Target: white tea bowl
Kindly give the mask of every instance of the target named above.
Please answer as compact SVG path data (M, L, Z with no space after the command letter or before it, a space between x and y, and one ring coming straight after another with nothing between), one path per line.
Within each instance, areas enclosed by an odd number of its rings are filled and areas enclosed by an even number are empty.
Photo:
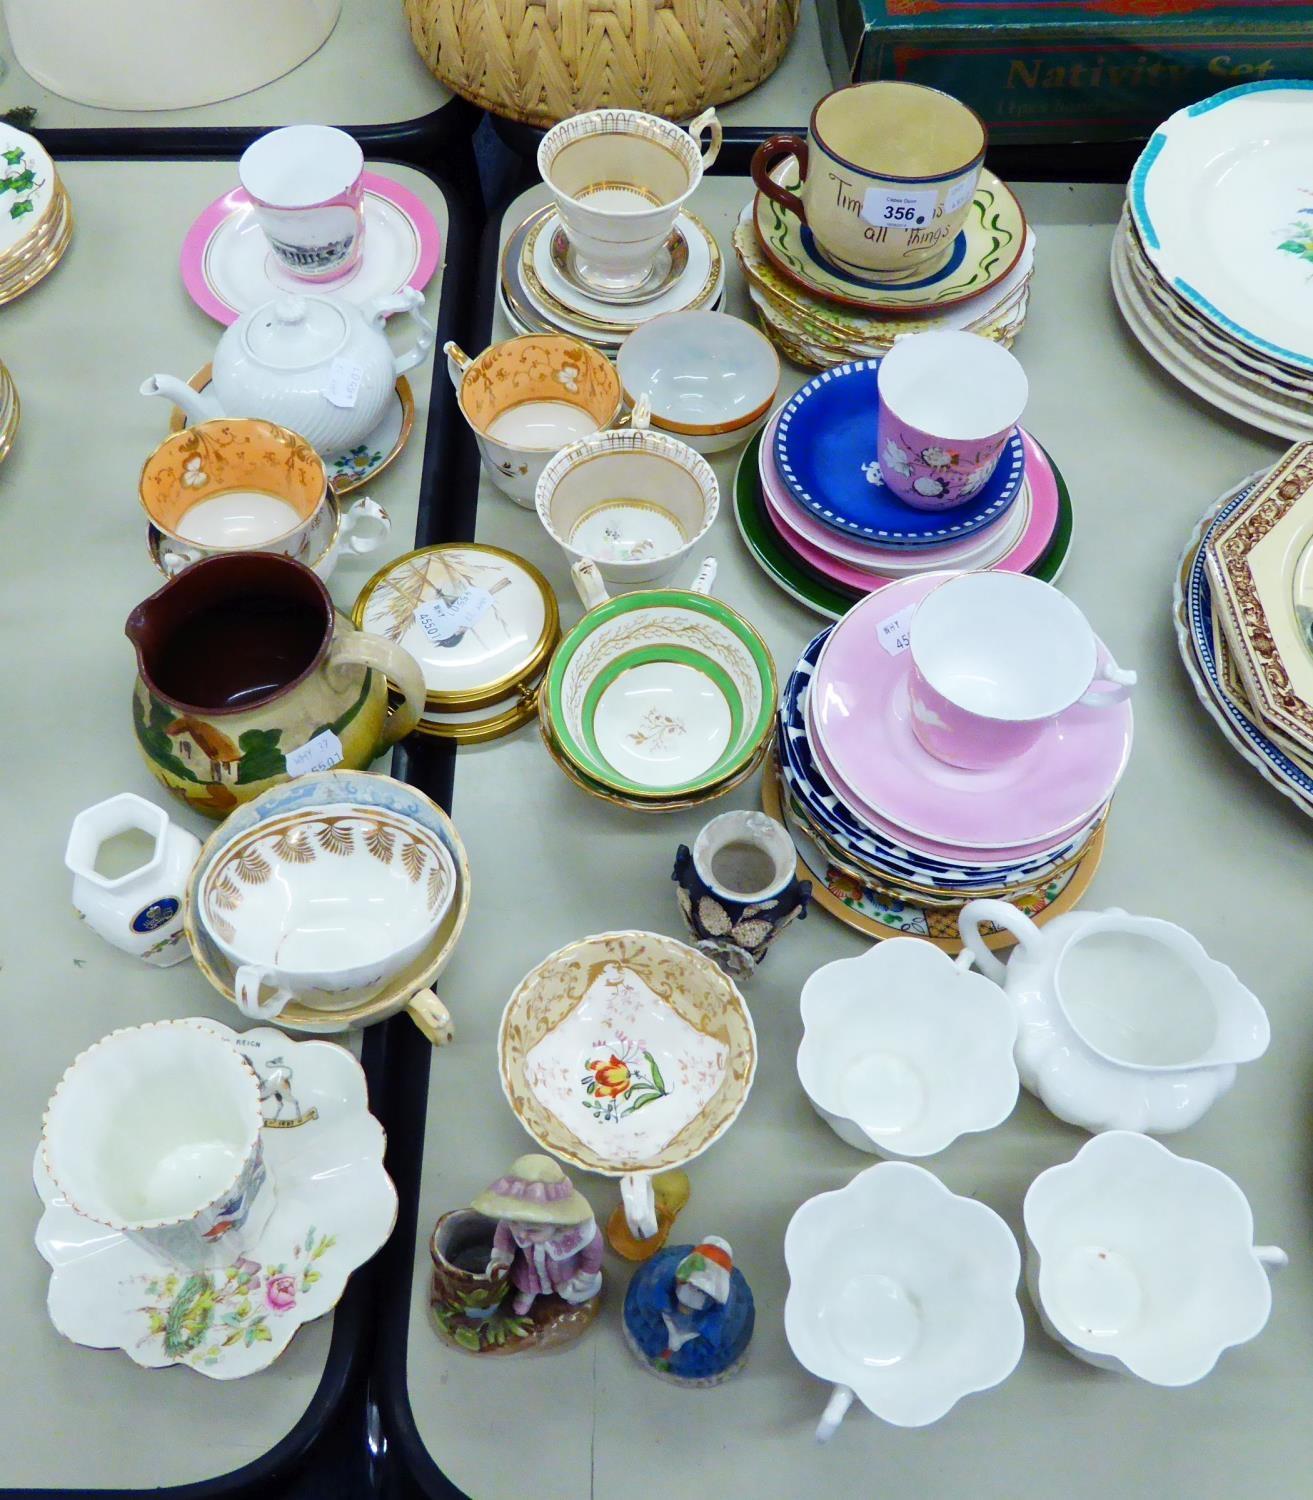
M457 881L452 855L437 834L406 816L377 807L310 806L249 830L229 844L206 868L196 902L200 923L237 969L233 991L240 1007L248 1016L274 1018L293 1000L316 1009L358 1005L416 957L434 935L454 897ZM261 986L274 985L274 994L261 999Z
M640 395L647 394L651 427L674 435L701 454L713 454L745 442L764 423L773 405L780 377L780 361L773 346L757 329L740 319L721 312L688 310L660 315L641 323L620 347L616 361L626 401L633 407Z
M1071 1161L1043 1172L1032 1184L1024 1199L1028 1287L1047 1331L1081 1360L1164 1386L1186 1386L1209 1374L1223 1350L1254 1338L1266 1324L1272 1303L1267 1271L1285 1266L1288 1257L1275 1246L1254 1246L1252 1216L1246 1196L1228 1176L1206 1164L1178 1157L1156 1140L1133 1132L1113 1131L1088 1141Z
M813 1197L796 1211L785 1234L785 1256L791 1282L785 1306L785 1333L795 1356L808 1371L836 1386L816 1434L821 1442L832 1437L854 1396L882 1420L904 1427L927 1425L945 1415L965 1395L997 1385L1013 1371L1022 1354L1025 1327L1016 1294L1022 1260L1013 1234L995 1212L978 1201L954 1195L923 1167L892 1161L866 1168L843 1189Z
M623 587L649 583L667 576L706 534L719 511L719 485L711 466L681 440L640 427L598 433L559 451L544 467L536 488L536 509L543 526L573 563L590 559L606 581ZM645 420L641 406L636 421Z
M229 1038L197 1020L159 1022L115 1031L79 1055L64 1073L46 1109L41 1142L42 1160L60 1195L76 1213L131 1237L168 1262L196 1270L229 1265L257 1241L274 1208L273 1190L262 1158L260 1081Z
M969 972L972 956L966 951L955 960L917 938L892 938L876 944L860 957L831 962L810 975L800 996L804 1033L797 1057L798 1078L816 1111L847 1144L884 1156L924 1157L942 1150L963 1134L991 1129L1011 1115L1020 1087L1012 1052L1018 1023L1008 997L985 976Z

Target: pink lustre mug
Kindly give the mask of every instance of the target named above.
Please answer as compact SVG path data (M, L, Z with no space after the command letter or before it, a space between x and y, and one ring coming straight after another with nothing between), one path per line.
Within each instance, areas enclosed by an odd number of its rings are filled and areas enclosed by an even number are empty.
M1028 398L1028 381L1018 360L1001 346L972 332L935 331L904 335L898 339L879 364L877 440L881 473L889 489L901 500L917 509L936 510L957 506L979 492L990 479Z
M356 265L362 252L364 232L363 151L347 132L323 125L303 124L273 130L255 140L240 158L238 174L276 259L293 275L307 281L324 281L342 277Z
M970 770L991 770L1020 756L1032 746L1053 719L1076 704L1102 709L1126 700L1137 674L1118 668L1107 655L1081 611L1055 587L1026 575L971 571L955 575L927 594L913 613L909 627L911 728L920 744L938 760Z

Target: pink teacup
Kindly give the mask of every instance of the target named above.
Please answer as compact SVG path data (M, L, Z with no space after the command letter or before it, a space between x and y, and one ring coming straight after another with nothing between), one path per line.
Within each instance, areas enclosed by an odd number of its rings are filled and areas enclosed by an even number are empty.
M924 749L943 762L970 770L990 770L1025 754L1052 720L1077 703L1100 709L1126 700L1137 674L1116 667L1077 606L1051 585L1025 575L970 571L956 575L933 589L914 610L909 627L911 729Z
M297 278L321 282L341 278L356 265L362 252L364 232L363 150L350 134L335 128L311 123L280 128L262 135L249 146L240 159L238 173L276 260Z
M897 497L917 509L936 510L955 507L979 492L991 477L1011 433L1025 408L1029 385L1019 361L999 345L972 332L934 331L901 336L879 363L878 454L884 482Z

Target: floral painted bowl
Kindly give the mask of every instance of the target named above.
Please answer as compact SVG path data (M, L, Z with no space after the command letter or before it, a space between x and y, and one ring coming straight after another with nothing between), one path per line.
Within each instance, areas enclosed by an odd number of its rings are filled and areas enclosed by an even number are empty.
M1165 1386L1189 1385L1209 1374L1223 1350L1254 1338L1267 1323L1272 1300L1267 1271L1284 1266L1288 1257L1276 1246L1254 1246L1252 1213L1245 1195L1229 1177L1211 1166L1177 1156L1155 1139L1130 1131L1109 1131L1088 1141L1070 1162L1046 1170L1031 1184L1024 1201L1028 1287L1048 1332L1081 1360Z
M678 940L647 932L621 931L585 938L551 954L520 981L505 1008L497 1040L503 1090L516 1116L542 1148L570 1165L610 1176L670 1171L700 1155L730 1127L746 1100L754 1078L757 1055L755 1032L745 1001L733 982L707 957Z
M1007 997L983 975L969 973L972 955L963 952L956 960L910 936L882 941L857 958L828 963L809 977L800 996L804 1035L797 1057L798 1076L815 1110L847 1144L884 1156L924 1157L944 1149L960 1135L995 1128L1014 1110L1020 1084L1012 1053L1018 1021Z
M962 1396L997 1385L1013 1371L1022 1353L1025 1327L1016 1294L1021 1262L1017 1243L1001 1218L981 1202L954 1195L930 1173L909 1163L889 1162L865 1169L842 1190L813 1197L796 1211L785 1235L785 1255L791 1283L785 1306L785 1333L797 1360L812 1373L836 1387L816 1435L822 1441L832 1436L854 1396L876 1415L898 1426L923 1426L944 1416Z
M695 590L644 590L597 605L564 637L550 664L540 699L540 713L556 747L591 781L625 796L665 800L708 791L733 777L758 755L770 734L777 691L774 663L767 646L748 622L721 602Z

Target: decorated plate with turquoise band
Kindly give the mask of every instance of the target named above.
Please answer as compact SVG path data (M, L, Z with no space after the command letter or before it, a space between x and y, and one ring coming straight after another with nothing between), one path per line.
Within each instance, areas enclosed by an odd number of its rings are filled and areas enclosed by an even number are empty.
M849 363L821 373L798 390L780 411L774 433L774 456L778 476L794 499L827 527L889 546L926 547L962 539L1000 519L1020 494L1025 469L1024 448L1019 428L1013 430L990 477L972 497L949 509L920 511L894 496L885 484L877 457L878 358Z
M543 717L559 751L589 779L626 796L670 799L708 789L729 778L754 757L769 734L776 695L775 669L767 647L748 623L717 599L680 590L648 590L616 598L590 611L564 638L549 666L542 704Z
M792 212L757 191L753 211L756 234L766 256L781 274L819 298L867 311L885 309L907 312L943 308L983 293L1002 282L1020 257L1026 238L1026 222L1020 205L1008 188L990 171L982 169L971 209L945 263L920 281L893 283L859 277L827 259L804 224ZM778 176L783 187L798 187L797 161L788 160Z

